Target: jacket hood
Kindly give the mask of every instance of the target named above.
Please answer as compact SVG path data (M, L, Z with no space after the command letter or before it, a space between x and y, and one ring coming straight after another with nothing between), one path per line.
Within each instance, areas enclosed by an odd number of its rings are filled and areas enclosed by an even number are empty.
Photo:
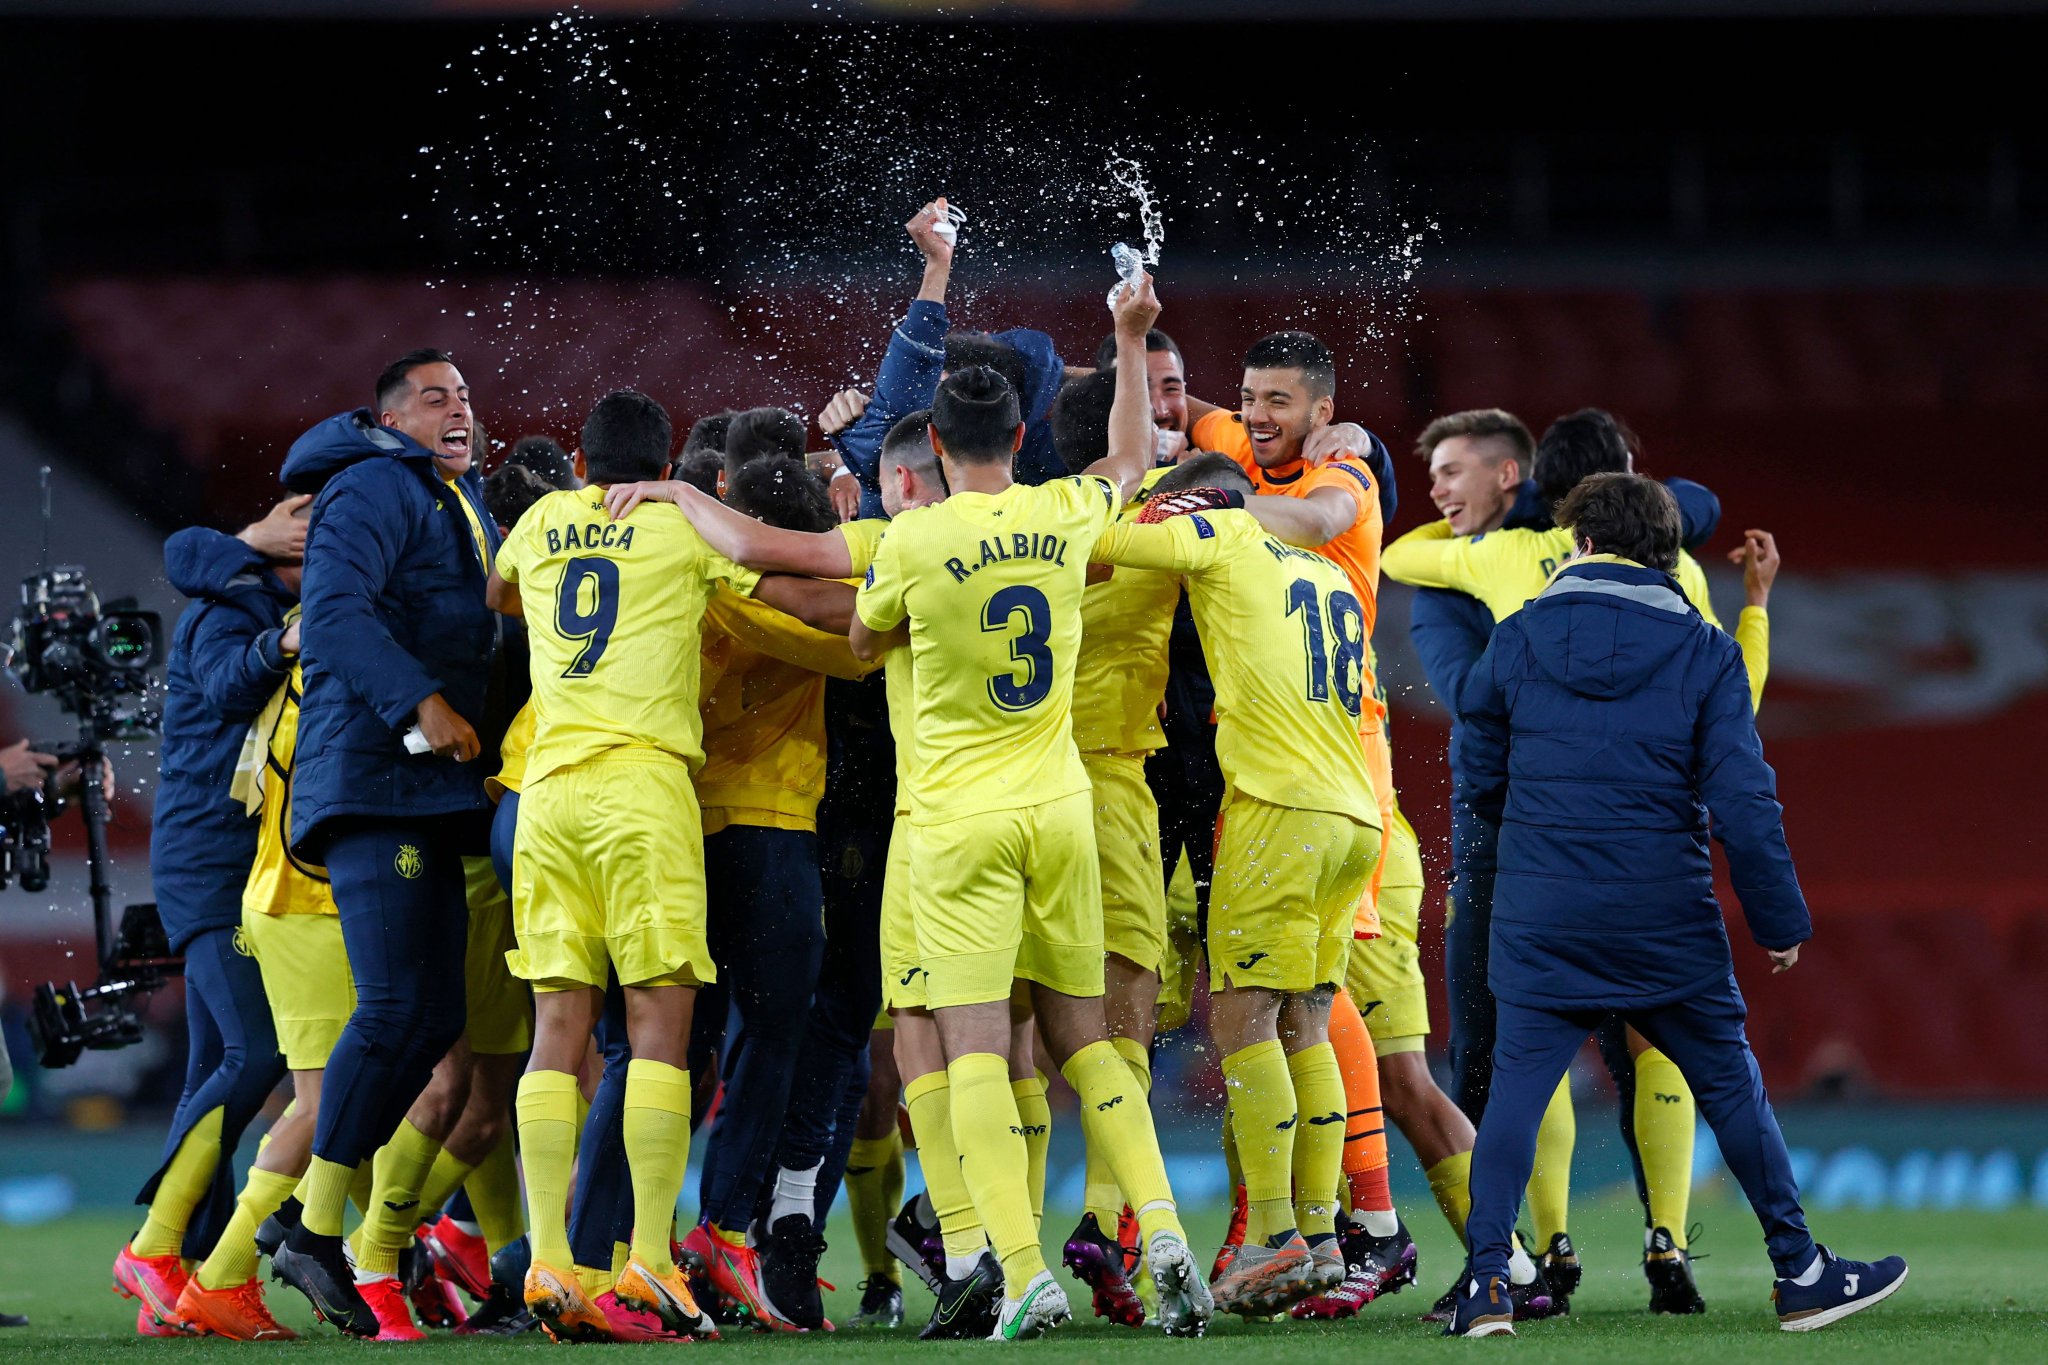
M1023 358L1027 367L1026 391L1020 396L1024 422L1028 425L1037 423L1045 418L1064 378L1064 367L1050 335L1032 329L1016 328L992 334L992 340L1014 348Z
M1705 625L1670 575L1610 556L1597 556L1567 564L1519 616L1532 655L1542 670L1561 685L1581 695L1609 700L1634 693Z
M265 558L236 537L207 528L194 527L183 530L170 537L165 544L166 578L186 598L220 600L246 590L273 590Z
M372 413L366 408L333 416L310 429L294 442L286 458L281 477L286 487L294 493L316 493L338 472L365 459L379 457L433 461L432 452L397 431L377 424Z

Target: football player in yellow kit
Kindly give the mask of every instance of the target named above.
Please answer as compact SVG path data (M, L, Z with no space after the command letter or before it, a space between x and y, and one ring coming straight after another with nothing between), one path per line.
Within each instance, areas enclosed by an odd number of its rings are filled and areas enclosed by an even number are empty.
M1100 1144L1136 1209L1168 1332L1201 1331L1211 1307L1178 1221L1150 1117L1129 1065L1109 1041L1102 1009L1102 928L1090 785L1073 743L1070 706L1088 554L1138 484L1152 444L1144 410L1143 338L1158 309L1148 281L1116 302L1121 382L1132 386L1142 441L1118 440L1113 455L1083 477L1030 487L1014 483L1011 460L1024 432L1014 391L995 373L977 366L947 375L932 408L932 441L951 492L946 502L899 517L883 540L861 590L851 639L856 654L876 658L908 635L914 666L914 718L921 760L910 789L914 914L928 997L945 1050L963 1171L1004 1270L1006 1295L993 1337L1010 1341L1035 1336L1070 1317L1063 1291L1044 1267L1024 1178L1025 1147L1007 1063L1013 989L1026 982L1042 1033L1078 1094L1090 1145Z
M760 596L759 577L713 552L679 512L659 505L623 523L607 517L601 488L553 493L530 508L499 555L488 593L493 607L528 620L536 727L522 792L514 862L515 973L536 986L536 1039L517 1105L534 1251L525 1293L529 1308L559 1336L605 1338L608 1324L573 1274L565 1220L581 1100L576 1081L612 972L625 988L631 1049L624 1102L624 1139L632 1172L635 1213L631 1253L613 1291L623 1305L658 1315L673 1332L713 1334L670 1255L670 1232L689 1147L691 1094L685 1053L696 986L716 978L706 939L701 825L692 774L703 761L698 683L702 615L717 583ZM599 401L583 429L577 472L595 485L666 475L673 428L659 403L626 390Z
M1354 910L1370 884L1381 846L1380 806L1358 737L1360 712L1369 699L1364 613L1342 568L1319 554L1281 543L1249 513L1230 509L1173 516L1179 506L1203 505L1168 495L1172 489L1201 483L1248 495L1252 481L1228 458L1200 457L1164 480L1143 521L1165 514L1164 525L1118 527L1098 542L1096 556L1118 566L1183 573L1216 688L1217 753L1227 782L1210 915L1211 1018L1230 1095L1232 1132L1250 1203L1247 1236L1212 1285L1219 1306L1251 1317L1277 1312L1346 1275L1334 1225L1346 1118L1343 1082L1329 1040L1330 1009L1352 941ZM1300 537L1319 538L1301 499L1260 499L1270 515L1296 518ZM1276 666L1290 656L1304 660L1300 668Z
M922 758L914 718L914 667L907 641L882 654L886 697L896 752L898 809L889 845L879 933L884 1007L893 1026L893 1053L924 1172L930 1209L943 1241L943 1265L926 1258L910 1204L889 1230L886 1240L900 1260L922 1273L937 1299L923 1339L984 1336L994 1327L1000 1300L1001 1270L988 1255L985 1231L963 1176L953 1132L951 1083L935 1023L927 1007L926 982L914 919L907 801ZM865 576L892 521L881 517L849 521L826 533L807 533L766 526L677 480L615 486L609 497L613 513L623 516L644 497L676 502L716 549L750 568L835 580ZM918 411L899 420L885 436L881 453L881 499L890 517L943 501L948 487L929 438L929 411ZM1043 1081L1032 1072L1029 1017L1013 1027L1010 1047L1011 1087L1040 1197L1049 1120Z
M1127 567L1089 585L1083 595L1080 653L1075 667L1073 733L1093 790L1106 955L1104 1007L1114 1046L1126 1058L1149 1100L1153 1039L1167 939L1167 897L1161 850L1159 806L1146 776L1146 758L1167 743L1159 714L1168 676L1168 647L1181 588L1171 574ZM1129 1283L1117 1225L1126 1202L1101 1151L1090 1148L1084 1174L1084 1214L1064 1246L1063 1262L1091 1290L1094 1313L1126 1326L1143 1326L1145 1306ZM1116 383L1113 368L1069 382L1050 413L1056 449L1069 469L1079 473L1107 455ZM1161 405L1159 367L1148 372L1155 422ZM1145 474L1139 497L1173 472L1160 467ZM1119 521L1136 519L1144 504L1135 498L1119 512Z

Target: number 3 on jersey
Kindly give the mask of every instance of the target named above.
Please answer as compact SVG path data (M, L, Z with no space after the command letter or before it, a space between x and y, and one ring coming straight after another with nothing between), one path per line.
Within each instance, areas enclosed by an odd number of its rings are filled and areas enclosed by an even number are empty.
M578 557L567 560L559 590L555 626L562 638L586 642L562 676L566 678L588 677L605 652L617 621L619 598L619 567L615 561L599 557ZM584 609L586 585L590 590L590 608Z
M1354 717L1361 715L1365 637L1362 608L1352 592L1334 589L1327 597L1327 608L1319 601L1315 583L1299 578L1290 585L1287 598L1287 615L1302 614L1306 663L1305 694L1310 701L1328 702L1333 664L1338 702ZM1335 636L1334 648L1326 648L1326 639ZM1325 609L1330 627L1325 631Z
M1053 684L1054 662L1049 646L1051 623L1049 604L1043 592L1029 585L1011 585L993 593L984 606L982 628L985 633L1008 631L1019 614L1024 618L1024 630L1010 641L1010 657L1021 667L989 677L987 688L992 702L1002 710L1016 712L1031 709L1047 696Z

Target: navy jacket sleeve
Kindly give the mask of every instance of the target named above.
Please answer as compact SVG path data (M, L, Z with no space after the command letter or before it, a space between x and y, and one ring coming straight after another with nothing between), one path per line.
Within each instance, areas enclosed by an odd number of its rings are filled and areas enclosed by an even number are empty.
M1485 649L1494 625L1491 613L1483 603L1465 594L1447 589L1417 589L1411 600L1410 636L1430 686L1439 701L1454 718L1467 675Z
M950 325L944 304L914 299L904 319L893 331L875 380L870 403L859 419L831 439L847 468L851 469L862 487L861 514L865 517L881 517L879 462L882 441L892 426L905 415L931 405L944 364L944 340Z
M1392 527L1398 507L1398 491L1396 486L1394 462L1386 445L1376 433L1368 431L1369 450L1363 455L1377 483L1383 526Z
M266 627L246 613L223 604L210 603L201 608L202 614L190 639L190 663L210 710L222 720L243 721L254 719L284 680L289 668L281 647L282 629Z
M1677 503L1681 514L1681 546L1688 550L1694 549L1711 538L1717 529L1721 514L1721 507L1717 496L1703 485L1683 478L1670 478L1662 481Z
M1509 749L1508 699L1495 680L1495 662L1504 645L1512 649L1520 634L1511 626L1496 630L1479 660L1470 670L1458 700L1458 742L1454 773L1454 798L1460 818L1454 821L1454 836L1464 845L1454 850L1460 904L1491 904L1497 847L1507 796Z
M1786 949L1811 937L1811 923L1783 830L1782 807L1775 795L1775 774L1764 759L1751 705L1748 680L1738 647L1724 638L1719 667L1707 693L1695 727L1694 775L1697 789L1712 818L1714 833L1724 845L1733 884L1754 940L1766 949Z
M408 724L420 701L440 690L441 683L395 641L377 612L377 603L399 558L408 517L371 479L414 477L390 462L389 470L359 466L334 479L316 506L308 538L302 592L305 652L317 655L324 666L395 731Z

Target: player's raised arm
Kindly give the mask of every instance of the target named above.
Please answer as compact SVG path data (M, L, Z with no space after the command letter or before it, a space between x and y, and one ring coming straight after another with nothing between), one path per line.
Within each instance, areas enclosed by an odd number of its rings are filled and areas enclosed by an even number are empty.
M1448 520L1437 520L1406 533L1386 546L1382 553L1381 570L1387 577L1404 584L1420 587L1465 590L1465 585L1453 570L1450 553L1457 542Z
M774 573L763 576L752 596L816 630L836 635L846 634L854 621L855 590L850 584L795 575ZM762 651L782 658L781 652L761 645Z
M613 485L606 494L606 505L614 520L622 519L643 500L671 501L680 508L712 548L734 562L761 573L781 573L840 580L852 576L851 561L844 538L834 532L801 532L770 526L721 503L690 484L676 480Z
M1083 471L1112 480L1119 486L1119 504L1131 500L1143 479L1156 445L1149 398L1144 339L1162 310L1149 272L1136 290L1123 285L1114 308L1118 359L1115 392L1109 423L1109 454Z

